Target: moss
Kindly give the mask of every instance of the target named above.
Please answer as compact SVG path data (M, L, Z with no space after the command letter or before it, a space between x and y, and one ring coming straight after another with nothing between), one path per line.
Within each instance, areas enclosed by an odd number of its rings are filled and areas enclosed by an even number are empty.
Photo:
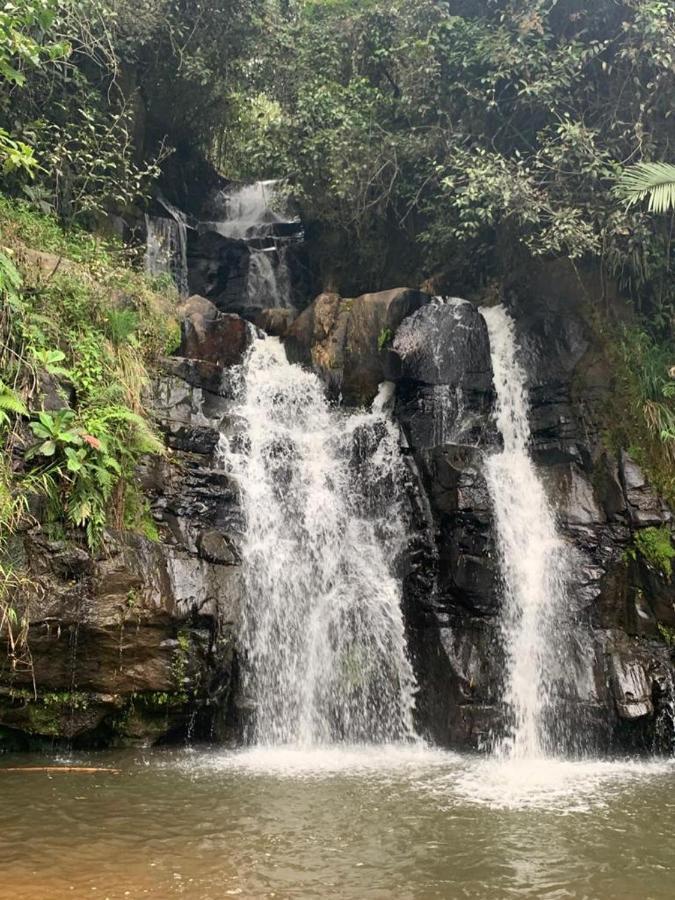
M665 643L670 647L675 647L675 628L670 627L662 624L658 624L658 630Z
M377 342L377 346L379 353L386 348L391 342L393 338L393 334L390 328L384 327L380 332L378 336Z
M75 710L86 710L91 702L91 696L83 692L50 692L38 695L37 700L31 692L21 689L14 689L9 693L10 707L8 712L12 711L18 728L28 733L50 737L59 737L63 735L63 721Z
M132 698L132 702L134 706L140 706L152 710L161 710L184 705L187 699L184 693L179 691L172 691L170 692L139 692L134 694Z
M672 575L672 561L675 557L675 551L673 547L670 530L667 526L645 528L637 532L634 538L635 547L641 556L653 567L664 574L669 579Z

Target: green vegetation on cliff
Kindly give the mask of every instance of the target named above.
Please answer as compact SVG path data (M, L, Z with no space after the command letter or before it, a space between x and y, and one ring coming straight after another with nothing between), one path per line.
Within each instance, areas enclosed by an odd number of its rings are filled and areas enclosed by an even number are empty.
M98 549L106 527L139 530L151 535L155 528L134 476L138 462L144 454L165 452L146 411L143 395L156 358L175 349L178 338L175 291L159 294L143 275L131 268L125 249L77 230L65 232L53 217L35 212L24 202L0 200L0 336L0 372L0 621L10 631L10 649L19 659L27 622L26 611L12 608L12 595L31 593L27 575L12 560L12 535L38 521L57 531L81 530L90 549Z
M672 97L675 92L675 9L665 0L621 0L588 4L534 0L243 0L23 0L3 6L0 16L0 158L5 174L4 190L56 215L61 223L100 227L114 213L137 225L156 180L184 198L209 163L230 178L281 176L299 203L321 280L350 295L396 283L422 284L434 291L477 295L533 262L567 257L579 268L601 272L596 309L619 332L613 354L617 379L617 428L618 440L635 449L667 494L674 453L673 324L675 298L673 209L665 183L675 144ZM49 366L64 366L84 390L83 379L107 381L104 340L133 367L127 336L138 338L137 310L103 306L97 311L95 333L59 349L48 332L34 349ZM102 243L74 233L65 252L54 221L25 242L34 249L62 253L93 267L89 253L106 258ZM49 307L72 329L80 292L63 268L43 288L34 315ZM75 467L84 447L58 447L61 461ZM612 284L629 303L611 308ZM17 401L4 387L0 409ZM87 359L101 361L98 371L86 373ZM14 211L29 230L29 213Z

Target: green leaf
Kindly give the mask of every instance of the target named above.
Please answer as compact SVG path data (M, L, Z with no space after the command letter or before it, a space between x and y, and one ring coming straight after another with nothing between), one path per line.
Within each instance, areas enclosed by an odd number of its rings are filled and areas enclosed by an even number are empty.
M664 162L653 162L651 163L640 163L626 168L617 180L616 189L618 196L625 200L629 207L648 198L648 211L659 214L666 213L675 208L675 165Z

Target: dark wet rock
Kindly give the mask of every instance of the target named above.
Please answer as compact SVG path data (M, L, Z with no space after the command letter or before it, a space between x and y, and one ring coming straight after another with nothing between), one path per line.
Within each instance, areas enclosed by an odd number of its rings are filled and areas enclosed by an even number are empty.
M181 356L213 363L220 366L232 366L241 363L247 349L255 338L253 330L248 322L236 315L220 312L212 302L202 296L194 295L178 308L178 312L182 325Z
M452 298L447 300L436 299L407 318L397 331L393 341L387 364L387 375L392 380L408 380L427 385L453 385L476 391L490 392L492 388L492 372L489 341L486 324L475 306L466 300Z
M276 337L284 337L293 322L298 315L296 310L283 308L271 308L261 310L255 318L255 325L267 334Z
M209 562L230 566L237 565L240 561L236 548L230 536L214 529L211 529L200 534L197 540L197 545L200 556Z
M396 414L416 450L426 449L448 443L489 444L495 441L492 419L493 399L492 370L487 326L474 305L455 298L445 301L436 299L404 320L396 333L385 367L387 377L397 382Z

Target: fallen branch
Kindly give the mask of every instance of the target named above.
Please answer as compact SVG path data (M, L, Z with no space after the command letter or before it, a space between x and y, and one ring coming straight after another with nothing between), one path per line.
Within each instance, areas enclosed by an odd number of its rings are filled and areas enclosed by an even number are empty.
M26 772L35 773L39 772L48 773L70 773L93 774L101 773L114 774L121 774L121 770L113 768L91 767L51 766L46 766L42 767L0 767L0 772Z

